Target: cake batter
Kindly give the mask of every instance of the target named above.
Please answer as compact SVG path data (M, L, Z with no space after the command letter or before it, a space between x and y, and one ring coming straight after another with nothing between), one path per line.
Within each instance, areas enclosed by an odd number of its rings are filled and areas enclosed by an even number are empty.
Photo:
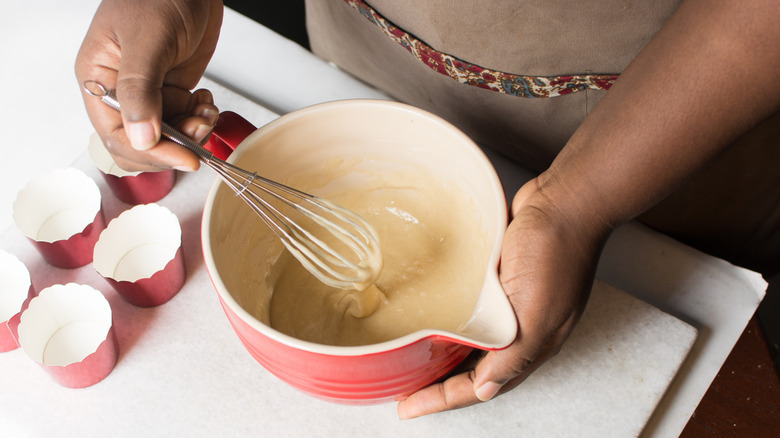
M270 304L270 323L273 328L300 339L329 345L363 345L391 340L425 328L455 331L468 320L473 310L485 276L488 248L481 225L475 218L473 204L456 190L430 177L416 175L413 186L393 186L381 181L369 189L357 190L328 198L358 213L374 226L379 236L384 263L383 271L375 286L360 292L334 289L316 280L286 251L272 266L269 278L275 279Z

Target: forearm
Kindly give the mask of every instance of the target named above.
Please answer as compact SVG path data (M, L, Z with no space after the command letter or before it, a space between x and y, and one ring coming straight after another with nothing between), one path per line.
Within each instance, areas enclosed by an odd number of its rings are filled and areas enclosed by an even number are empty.
M775 78L780 68L780 2L769 0L744 2L691 0L684 3L667 24L629 66L564 148L548 170L537 179L538 193L557 210L587 228L612 227L641 213L659 201L688 177L704 166L735 138L780 107L780 86Z

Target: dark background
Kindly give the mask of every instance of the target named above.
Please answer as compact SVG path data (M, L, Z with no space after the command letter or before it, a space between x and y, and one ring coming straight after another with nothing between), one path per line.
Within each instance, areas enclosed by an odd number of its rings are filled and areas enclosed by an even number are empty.
M305 26L304 0L296 0L273 1L265 0L224 0L224 5L256 21L307 48L309 47Z

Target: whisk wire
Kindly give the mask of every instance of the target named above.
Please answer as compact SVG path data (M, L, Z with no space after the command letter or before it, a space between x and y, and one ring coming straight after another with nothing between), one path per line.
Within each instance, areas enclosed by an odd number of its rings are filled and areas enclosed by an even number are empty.
M213 153L167 124L162 122L162 135L195 153L203 163L215 171L222 181L227 185L253 209L280 239L284 245L297 260L319 280L333 287L362 290L372 284L378 276L383 265L376 232L363 218L351 211L338 206L328 201L276 182L217 158ZM349 258L340 250L333 247L309 229L300 224L267 199L257 193L254 188L300 214L352 252L357 261ZM115 92L94 81L86 81L83 85L87 92L98 97L106 104L116 110L121 111Z
M224 182L256 212L280 239L287 249L313 274L322 281L334 287L349 288L357 284L364 284L371 281L373 275L370 264L360 256L360 263L351 260L295 221L293 221L273 204L249 189L250 186L283 201L288 206L294 209L324 229L329 230L331 235L356 254L371 254L376 251L371 244L372 239L376 242L377 236L366 230L370 225L357 215L330 202L298 190L285 186L212 157L211 161L206 163L222 177ZM323 211L350 225L353 231L326 217ZM296 198L300 201L291 203L283 199L279 192ZM322 211L318 213L303 205L309 204Z

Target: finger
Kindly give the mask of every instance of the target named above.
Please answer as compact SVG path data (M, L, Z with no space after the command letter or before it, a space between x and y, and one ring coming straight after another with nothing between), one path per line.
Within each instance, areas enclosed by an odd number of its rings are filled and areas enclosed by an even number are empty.
M170 141L164 140L147 152L156 160L160 162L170 163L170 167L173 167L181 171L194 171L198 169L200 165L199 158L193 153L187 149L177 144ZM176 127L180 132L198 142L200 142L208 136L213 128L213 123L208 119L201 117L188 117L179 122Z
M431 385L411 395L406 399L399 402L397 406L397 414L400 419L410 419L438 412L466 407L481 402L474 393L473 372L466 372L451 377L442 382Z
M177 144L164 139L155 142L154 147L146 150L139 150L134 147L128 147L132 142L129 136L134 132L126 128L125 121L116 117L110 117L111 123L110 129L112 133L106 144L120 167L129 171L155 171L170 168L185 171L193 171L199 169L199 160L192 152ZM196 132L199 125L213 125L218 117L218 109L211 103L213 99L210 92L205 90L192 94L176 87L164 86L161 90L165 103L162 114L167 118L182 120L185 115L185 111L188 106L193 106L191 109L207 116L195 118L188 124L197 126L188 135L203 137L208 130L201 129L200 133ZM127 112L126 101L122 105L122 116Z
M516 341L506 349L490 352L476 366L474 372L474 391L479 400L486 401L517 386L537 370L541 366L557 354L567 338L576 325L578 318L577 314L572 314L554 329L541 323L529 324L530 328L523 329L521 323L521 330Z
M201 142L209 134L213 128L213 124L209 120L202 117L188 117L177 124L177 129L185 135L197 142Z
M219 117L219 111L213 102L213 97L210 91L205 89L198 89L189 96L189 100L183 113L177 115L177 117L171 120L171 123L175 125L182 119L186 117L200 117L206 119L211 125L215 125Z
M116 93L122 109L121 115L130 143L135 150L147 150L156 145L160 137L163 108L163 87L165 76L170 69L173 60L169 58L175 51L170 48L176 46L176 41L163 34L149 30L148 36L141 30L140 37L137 33L126 36L127 42L121 33L117 36L122 55L117 74ZM166 104L170 105L170 99L178 96L166 96ZM185 109L189 94L186 99L179 105Z
M206 89L199 89L192 92L186 110L186 114L192 116L200 116L206 118L210 118L216 115L209 113L208 114L201 112L206 109L211 110L216 110L212 93ZM216 122L216 117L214 117L214 122ZM214 111L217 112L216 116L218 116L218 111Z
M116 89L117 98L122 108L121 116L126 134L131 146L135 149L142 151L150 149L156 145L160 137L162 114L162 95L161 88L162 84L161 77L149 77L143 75L148 73L140 73L132 70L134 66L128 66L129 62L124 62L119 71Z
M209 124L213 126L217 123L219 116L219 111L217 107L213 105L204 103L196 106L191 114L195 116L201 117L207 120Z
M157 171L170 168L186 171L191 171L199 169L199 160L192 152L177 144L167 140L162 140L152 149L145 151L139 151L127 147L127 140L126 133L117 112L110 108L108 113L104 112L107 107L94 97L90 96L92 100L86 99L87 106L94 106L90 117L104 145L118 166L127 171ZM189 117L179 123L186 128L188 136L195 137L199 141L207 135L213 124L213 120L201 117ZM94 100L98 102L98 106L93 105ZM216 107L211 106L215 112Z
M147 150L153 147L160 138L161 120L170 120L184 114L193 114L188 109L188 104L213 103L211 93L207 91L189 92L203 73L216 44L221 18L221 3L209 2L209 10L203 9L204 4L193 3L190 10L179 10L156 21L152 21L147 30L141 22L140 29L120 25L122 31L118 36L118 43L122 51L116 86L117 97L122 107L122 118L132 147L138 150ZM150 13L157 13L153 2L146 5ZM164 6L161 10L171 12ZM127 40L124 45L123 34Z
M151 155L141 153L127 146L129 141L121 119L120 113L104 104L96 97L89 95L85 97L85 105L90 119L103 144L117 165L124 170L131 172L140 171L157 171L172 167L165 160L161 161Z
M200 164L198 158L192 153L175 143L165 140L163 140L156 146L144 154L138 156L133 159L127 159L122 156L112 154L117 165L124 170L132 172L136 171L153 172L172 168L177 170L189 172L198 170Z
M425 388L411 395L405 400L398 403L397 412L400 419L407 419L438 412L466 407L491 399L499 393L504 392L503 387L512 380L512 386L507 385L506 390L518 385L538 366L528 357L535 358L539 356L540 342L526 346L517 342L506 349L498 351L491 351L480 360L474 370L453 376L444 381Z
M188 117L201 117L207 120L212 125L216 124L219 116L219 110L213 103L213 98L210 91L203 89L199 89L192 93L182 89L172 86L165 85L163 88L163 97L164 101L163 118L168 123L173 126L177 126L184 119ZM174 102L174 104L169 104L169 102Z
M104 143L119 167L128 171L157 171L169 168L173 168L183 171L193 171L198 169L200 164L197 156L182 146L167 140L162 140L153 148L147 151L132 151L128 155L126 150L115 151L111 146L111 139ZM181 132L199 142L209 134L213 128L211 120L201 117L188 117L178 123L177 127ZM122 133L121 127L117 129Z
M398 404L397 411L399 418L408 419L443 411L466 407L489 400L516 387L548 360L556 355L576 323L576 316L571 316L550 336L543 336L547 329L540 329L535 334L530 328L528 333L521 333L517 341L506 349L490 352L481 359L473 371L459 374L449 378L443 382L432 385L413 394Z
M472 390L477 398L481 401L487 401L495 397L509 381L516 381L515 386L521 382L537 368L547 357L540 355L545 341L531 336L522 336L513 344L504 350L491 352L478 363L474 371L474 385Z

